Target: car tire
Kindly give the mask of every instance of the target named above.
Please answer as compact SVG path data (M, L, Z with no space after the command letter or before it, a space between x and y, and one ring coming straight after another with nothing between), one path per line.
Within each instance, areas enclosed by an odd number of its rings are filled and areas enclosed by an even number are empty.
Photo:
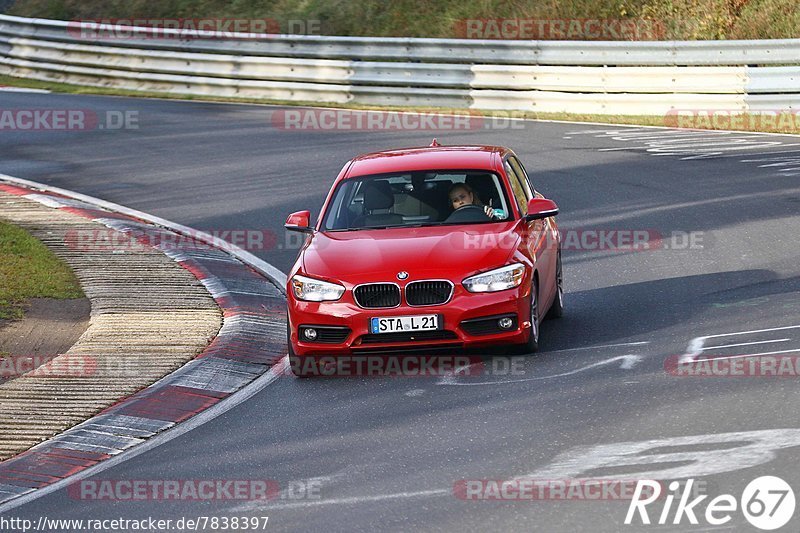
M538 351L539 345L540 321L538 317L539 297L538 295L539 291L538 281L534 278L532 283L531 294L531 302L530 306L531 310L530 320L531 324L531 332L528 341L525 343L518 345L517 352L523 354L531 354Z
M555 280L556 286L556 295L547 314L546 318L550 319L563 317L564 309L563 277L561 254L559 250L557 257Z

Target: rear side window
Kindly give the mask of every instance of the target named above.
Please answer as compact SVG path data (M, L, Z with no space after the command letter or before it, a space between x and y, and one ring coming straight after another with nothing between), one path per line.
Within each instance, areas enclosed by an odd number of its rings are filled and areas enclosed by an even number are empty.
M523 185L523 182L511 166L507 160L504 165L506 172L508 175L513 194L517 202L519 209L523 216L527 215L527 205L529 198L529 189Z

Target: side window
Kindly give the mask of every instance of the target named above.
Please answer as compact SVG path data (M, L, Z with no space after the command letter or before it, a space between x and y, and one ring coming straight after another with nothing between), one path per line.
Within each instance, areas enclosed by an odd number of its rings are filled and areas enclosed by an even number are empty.
M535 188L523 166L521 162L517 158L512 156L508 158L511 165L517 174L522 180L523 183L529 191L532 199L536 195Z
M504 164L505 169L509 179L515 199L523 216L528 214L527 213L528 194L519 177L509 163L507 160Z

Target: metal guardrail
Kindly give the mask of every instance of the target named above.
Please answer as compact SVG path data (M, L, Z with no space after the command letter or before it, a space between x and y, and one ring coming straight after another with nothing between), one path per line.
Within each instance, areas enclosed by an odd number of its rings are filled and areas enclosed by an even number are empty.
M800 39L771 40L687 41L521 41L445 39L355 37L288 35L226 34L226 38L206 39L211 34L199 32L199 39L180 39L177 30L128 27L129 32L145 37L120 40L114 45L138 48L193 52L228 53L236 55L255 55L279 57L344 59L363 61L382 60L394 61L412 59L425 62L543 65L643 65L651 66L710 65L761 65L797 63L800 58ZM0 16L0 32L13 36L55 41L108 45L108 40L77 37L80 32L78 24L73 22ZM165 37L156 40L154 34Z
M796 109L800 100L800 66L768 66L800 63L800 40L746 41L590 42L560 41L499 41L440 39L384 38L204 33L193 39L182 38L174 29L126 28L132 37L110 39L83 35L79 23L0 16L0 73L63 82L153 92L311 102L348 103L561 112L631 114L663 114L674 109L747 109L751 102L762 108L775 102Z

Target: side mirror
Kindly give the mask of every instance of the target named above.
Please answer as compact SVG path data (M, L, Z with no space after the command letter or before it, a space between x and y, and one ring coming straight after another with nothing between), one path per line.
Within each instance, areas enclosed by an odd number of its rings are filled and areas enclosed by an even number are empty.
M557 204L551 200L543 198L534 198L529 201L528 206L528 213L524 218L529 221L543 219L557 215L559 211Z
M290 231L295 231L305 233L313 233L313 228L309 226L310 211L306 210L293 213L289 215L285 223L285 228Z

